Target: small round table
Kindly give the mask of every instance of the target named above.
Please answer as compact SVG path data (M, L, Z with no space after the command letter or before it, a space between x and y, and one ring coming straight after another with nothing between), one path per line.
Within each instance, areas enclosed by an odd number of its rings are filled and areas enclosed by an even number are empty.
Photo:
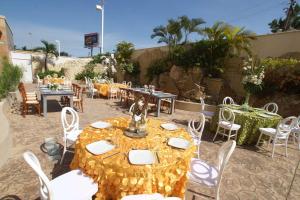
M166 196L172 196L183 197L185 190L186 174L189 169L190 160L194 155L195 147L189 134L182 127L174 131L167 131L159 126L164 122L154 119L147 119L147 129L148 135L144 138L137 139L128 137L123 134L131 119L123 117L110 119L104 120L114 125L110 128L104 129L97 129L90 127L86 127L77 140L75 147L75 154L70 167L73 169L79 168L98 182L99 189L96 195L96 200L120 199L124 196L132 194L160 193ZM131 165L128 159L128 152L134 149L148 149L156 153L158 157L157 162L151 165ZM101 140L109 140L118 146L111 151L101 155L94 155L86 149L86 145ZM173 148L166 144L169 137L180 137L190 141L190 146L185 150Z

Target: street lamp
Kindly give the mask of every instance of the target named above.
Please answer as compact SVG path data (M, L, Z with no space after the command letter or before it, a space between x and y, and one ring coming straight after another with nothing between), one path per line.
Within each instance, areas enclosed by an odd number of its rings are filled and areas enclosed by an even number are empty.
M61 47L60 42L59 40L55 40L55 41L58 45L58 52L60 58L60 45Z
M104 0L101 0L100 4L97 4L96 6L96 10L101 11L101 48L100 52L101 51L100 53L103 53L104 51L103 39L104 27Z

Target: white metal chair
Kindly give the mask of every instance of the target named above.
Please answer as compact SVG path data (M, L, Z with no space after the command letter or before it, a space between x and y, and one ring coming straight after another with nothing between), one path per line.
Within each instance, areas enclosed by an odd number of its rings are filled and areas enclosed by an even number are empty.
M67 151L72 152L72 151L70 148L75 142L82 131L83 130L79 130L79 117L77 113L73 108L69 107L65 107L62 109L61 116L61 120L63 128L63 135L64 135L63 139L64 145L62 157L60 161L60 165L62 163L64 158L65 154ZM67 118L67 113L70 113L71 115L71 122L70 124Z
M233 111L228 108L224 107L220 109L219 114L219 120L217 130L213 139L213 141L215 140L218 134L229 137L228 138L229 141L231 137L235 137L235 141L237 138L238 130L242 127L238 124L236 124L234 123L235 119L235 115ZM227 134L226 135L226 131L227 129L229 133ZM221 129L223 130L220 130ZM233 133L234 132L236 133Z
M98 90L94 88L94 85L91 81L88 85L88 90L89 94L92 98L93 99L95 95L98 96L99 96L99 94Z
M228 162L236 146L236 142L233 140L229 140L231 141L228 141L222 145L218 152L218 157L217 164L216 166L210 165L201 160L196 158L192 158L191 160L190 169L191 167L190 172L188 172L189 181L193 182L197 184L204 185L210 188L214 188L214 195L216 200L220 200L219 193L222 176L226 165ZM190 190L188 190L196 194L197 194Z
M43 84L43 80L40 79L39 75L36 75L38 87Z
M272 128L259 128L260 132L261 132L258 140L256 145L258 148L258 146L263 135L269 136L268 146L270 143L272 139L272 158L274 157L275 147L276 146L285 146L285 153L286 157L288 156L287 153L287 146L289 135L290 134L293 127L294 127L295 121L297 118L293 116L292 116L281 120L278 124L276 129ZM281 143L282 140L285 143Z
M132 82L131 81L127 82L128 89L129 88L133 87L132 86Z
M43 171L41 167L40 163L37 157L30 151L27 151L22 154L25 160L31 167L39 177L40 187L40 196L41 200L66 200L71 199L73 200L92 199L92 196L97 192L98 188L98 184L93 181L94 180L83 173L83 172L78 169L77 170L73 170L54 179L50 181Z
M294 144L296 141L297 140L299 151L300 149L300 114L297 119L298 120L295 120L294 126L291 131L291 134L293 138Z
M199 111L205 115L205 119L208 119L206 120L211 121L213 116L214 116L215 113L210 111L206 111L205 108L205 103L203 98L201 97L200 96L201 111Z
M113 85L110 85L109 88L109 98L112 99L117 99L118 98L119 88Z
M205 117L203 113L200 113L199 120L191 119L188 123L188 131L192 137L194 141L194 144L197 145L198 149L197 150L198 157L199 159L199 154L201 139L202 135L205 125Z
M263 109L269 112L276 113L278 112L278 105L276 103L272 102L271 103L267 103L267 104L263 106Z
M126 81L122 81L123 86L124 85L127 85Z
M234 100L232 99L234 98L232 98L228 96L223 99L223 103L224 105L228 105L229 104L230 105L235 104Z
M133 111L135 104L134 102L130 107L129 110L129 114L132 115L133 113ZM147 114L148 110L147 108L145 112L145 116L147 119ZM142 103L142 102L141 101L141 103Z

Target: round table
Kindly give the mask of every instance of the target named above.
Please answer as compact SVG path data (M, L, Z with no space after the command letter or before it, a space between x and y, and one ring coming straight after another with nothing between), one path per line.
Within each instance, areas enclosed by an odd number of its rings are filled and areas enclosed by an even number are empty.
M182 128L172 131L163 130L160 126L162 121L151 119L147 119L147 129L148 135L144 138L135 139L125 136L124 132L128 126L130 119L123 117L104 120L114 125L110 128L104 129L97 129L90 127L86 127L80 135L75 145L75 154L72 162L70 166L73 169L79 168L99 183L99 189L96 195L96 199L100 200L116 199L120 199L124 196L132 194L160 193L166 196L174 196L183 197L185 190L186 174L189 169L190 160L194 155L195 147L189 134ZM128 160L128 152L134 149L148 149L157 152L158 161L151 165L132 165ZM101 155L93 155L86 149L86 145L99 140L110 140L118 146L111 151ZM167 145L167 140L171 137L180 137L190 141L190 147L184 150L173 148Z
M111 86L113 86L119 88L127 88L127 85L122 84L118 83L109 84L105 83L94 83L94 88L97 89L100 94L105 97L108 97L109 94L109 90Z

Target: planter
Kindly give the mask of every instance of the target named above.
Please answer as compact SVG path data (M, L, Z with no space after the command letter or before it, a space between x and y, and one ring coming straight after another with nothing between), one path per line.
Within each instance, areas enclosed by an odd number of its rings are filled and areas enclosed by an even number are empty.
M202 108L200 103L192 102L177 100L176 99L175 106L176 110L179 109L177 110L182 110L194 112L200 112ZM216 106L212 105L207 105L206 103L205 108L205 110L208 111L215 112L216 108Z
M12 145L12 139L9 130L9 123L4 113L4 108L8 106L6 101L5 100L1 100L3 101L0 101L0 168L5 163L8 158L10 154L10 150Z
M217 78L205 78L204 81L205 85L206 83L206 88L207 94L213 96L213 98L217 100L219 97L220 92L224 83L223 84L223 79Z

